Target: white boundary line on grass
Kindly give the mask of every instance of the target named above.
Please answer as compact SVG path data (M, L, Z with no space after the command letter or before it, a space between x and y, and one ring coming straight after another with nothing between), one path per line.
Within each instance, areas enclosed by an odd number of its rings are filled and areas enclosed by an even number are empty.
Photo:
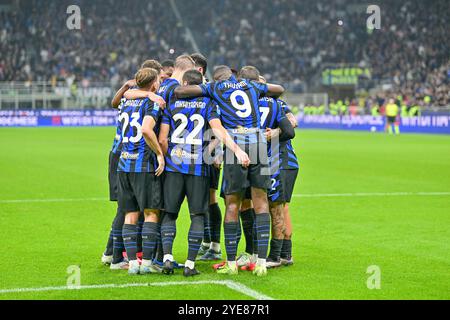
M87 285L71 288L67 286L51 287L29 288L6 289L0 290L0 294L17 293L37 292L60 291L64 291L69 290L74 291L78 290L99 289L117 289L137 287L155 287L178 286L182 285L186 286L205 285L222 285L227 287L230 289L255 299L258 300L274 300L270 297L252 289L240 283L231 280L215 281L208 281L204 281L182 282L165 282L143 283L114 284L94 285Z
M27 199L7 200L0 200L0 204L5 203L5 204L24 203L48 203L67 202L87 202L104 201L108 201L108 199L106 198L78 198L70 199L64 198L61 198L57 199Z
M372 193L340 193L318 194L294 194L293 197L300 198L321 198L344 197L373 197L396 196L450 196L450 192L376 192ZM0 204L28 203L48 203L71 202L95 202L108 201L108 198L79 198L69 199L61 198L59 199L28 199L6 200L0 200Z

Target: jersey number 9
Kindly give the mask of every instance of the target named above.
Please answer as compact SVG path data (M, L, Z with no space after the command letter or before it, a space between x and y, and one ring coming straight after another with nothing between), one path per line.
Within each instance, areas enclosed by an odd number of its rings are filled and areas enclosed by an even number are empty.
M249 117L252 113L252 108L249 97L248 96L245 92L241 90L237 90L232 93L230 97L231 103L234 108L238 110L236 113L239 117L244 118L245 118ZM243 100L243 104L238 101L238 97L239 97Z

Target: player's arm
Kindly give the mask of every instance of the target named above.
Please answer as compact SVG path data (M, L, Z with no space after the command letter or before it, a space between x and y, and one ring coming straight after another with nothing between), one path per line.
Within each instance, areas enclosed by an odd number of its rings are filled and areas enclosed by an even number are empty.
M267 140L271 140L277 137L279 137L279 141L282 142L290 140L295 138L295 130L291 123L287 118L284 118L280 121L278 129L272 129L268 128L265 133Z
M195 85L191 85L189 86L180 86L175 89L174 92L177 99L181 99L198 97L205 96L205 93L201 86Z
M165 164L163 152L158 142L158 140L154 131L154 126L155 128L156 123L155 119L151 116L146 116L143 121L142 129L142 133L147 144L151 149L157 155L158 167L155 172L156 176L160 176L164 171Z
M221 144L221 143L220 139L212 139L209 144L208 147L208 151L210 155L215 151L214 163L213 164L216 168L220 169L221 165L223 161L223 151L218 148Z
M131 88L137 85L135 80L129 80L117 91L111 103L112 107L117 109L119 106L121 102L121 100L124 96L125 92L126 92Z
M153 92L145 91L137 89L138 90L127 90L124 94L123 96L128 100L132 100L149 98L151 101L156 103L162 108L160 109L164 109L166 105L166 101L160 96Z
M232 138L226 130L222 125L220 119L211 119L209 123L214 133L221 142L227 146L227 148L231 150L235 155L238 160L244 167L248 167L250 164L250 160L247 154L234 142Z
M298 127L298 122L296 118L293 114L292 112L288 113L287 112L286 116L290 122L292 126L294 129Z
M160 145L164 155L167 155L168 151L168 139L169 135L170 127L168 124L164 124L164 123L160 125L159 142Z
M267 91L266 96L274 98L279 98L285 91L284 87L280 85L272 84L267 84Z

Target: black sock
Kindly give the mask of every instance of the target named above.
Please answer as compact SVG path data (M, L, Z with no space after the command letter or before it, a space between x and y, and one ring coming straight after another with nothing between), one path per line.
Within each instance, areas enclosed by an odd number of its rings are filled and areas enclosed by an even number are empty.
M204 215L191 215L191 223L190 230L188 236L188 243L189 247L188 252L188 257L187 259L194 262L196 258L202 242L204 230Z
M156 250L154 255L157 261L162 261L163 259L164 254L162 245L161 230L161 223L159 223L158 226L158 236Z
M240 215L241 215L239 211L239 214L237 228L237 234L236 236L237 246L239 246L240 241L242 237L242 231L241 220Z
M258 258L262 259L266 259L268 250L270 235L270 213L263 213L261 214L256 214L255 220L256 224L256 228L258 248Z
M137 252L142 252L142 234L143 226L145 219L145 217L143 213L142 212L139 216L139 218L137 226Z
M237 222L225 222L224 225L225 244L227 256L227 261L235 261L236 259L237 247L238 246L237 239L237 232L239 223Z
M125 214L118 209L118 211L115 219L114 219L112 231L113 235L113 264L117 264L123 260L123 252L125 248L124 245L122 234L123 225L124 225Z
M137 225L124 224L123 227L122 231L122 235L124 243L128 258L129 261L136 260L137 260Z
M209 217L211 229L211 242L218 243L220 243L221 239L222 217L221 211L219 206L217 203L215 204L210 205L209 210Z
M161 235L163 250L164 254L172 254L173 243L176 236L176 219L177 215L175 214L169 213L165 213L164 216L161 227Z
M108 239L106 248L104 254L105 256L109 256L113 255L113 227L111 227Z
M246 249L245 251L249 254L253 254L253 230L255 217L255 213L254 209L251 209L241 212L242 226L246 242Z
M204 229L203 242L206 243L211 243L211 225L210 218L210 214L209 212L204 215Z
M258 254L258 243L256 227L256 215L255 213L255 218L253 222L253 235L252 233L253 241L253 254Z
M281 250L281 258L283 259L290 260L292 256L292 241L290 240L286 240L286 238L283 242Z
M152 260L157 242L158 234L158 224L156 223L150 222L146 222L143 224L142 235L142 236L143 259L148 260Z
M163 252L161 236L161 224L164 217L165 211L161 211L160 214L160 218L158 224L158 235L157 242L155 246L154 254L153 255L153 259L155 259L158 261L162 261L163 257Z
M280 259L282 246L283 244L283 240L281 239L272 239L270 245L270 251L269 258L275 261L277 261Z

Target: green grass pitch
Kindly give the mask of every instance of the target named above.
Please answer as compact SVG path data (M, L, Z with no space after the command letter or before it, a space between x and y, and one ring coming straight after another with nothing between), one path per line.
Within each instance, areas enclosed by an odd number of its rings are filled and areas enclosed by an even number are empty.
M267 278L257 278L245 272L233 277L215 275L209 263L198 264L202 275L193 281L232 280L273 299L450 299L450 136L418 135L389 136L381 134L304 130L297 133L295 146L301 161L301 173L295 189L296 196L291 206L294 229L294 267L270 270ZM111 221L115 213L115 204L108 202L107 171L108 154L115 128L42 128L36 129L0 129L0 242L2 252L0 262L0 299L250 299L249 295L215 284L109 288L32 292L5 292L6 289L66 286L67 268L73 264L81 267L81 285L147 283L171 281L187 282L179 272L170 278L160 275L130 277L124 272L113 272L101 265L99 260L105 245ZM179 231L175 245L175 258L184 263L187 250L188 213L184 206L178 225ZM369 291L367 267L377 265L381 272L381 289Z

